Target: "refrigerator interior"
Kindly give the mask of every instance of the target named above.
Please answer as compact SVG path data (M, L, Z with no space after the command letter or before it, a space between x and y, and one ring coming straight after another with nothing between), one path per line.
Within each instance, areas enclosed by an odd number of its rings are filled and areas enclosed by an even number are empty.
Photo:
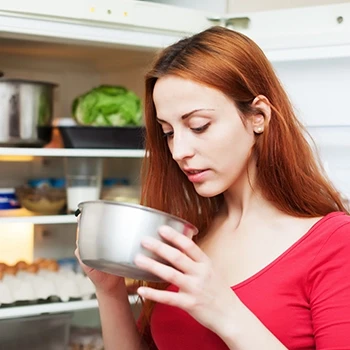
M56 122L61 118L71 118L71 103L76 96L102 84L122 85L132 90L142 98L143 92L143 75L154 56L156 50L134 49L77 45L55 44L46 42L5 39L0 39L0 66L6 78L17 78L51 82L58 84L54 97L54 117ZM16 187L23 184L29 179L33 178L64 177L63 157L34 157L27 161L13 161L7 157L0 157L1 165L0 188ZM43 258L56 259L74 256L76 236L76 224L61 224L34 225L34 258ZM139 185L140 158L105 158L103 176L108 177L127 178L131 185ZM73 312L72 325L99 327L99 317L97 308ZM13 227L12 234L16 234L16 224L0 224ZM139 307L133 306L136 315ZM3 217L7 213L0 213Z

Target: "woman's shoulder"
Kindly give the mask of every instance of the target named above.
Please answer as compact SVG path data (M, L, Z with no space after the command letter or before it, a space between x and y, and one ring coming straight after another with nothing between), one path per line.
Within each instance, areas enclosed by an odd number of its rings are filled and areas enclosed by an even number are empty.
M350 215L343 212L331 212L318 220L301 239L298 243L301 250L302 254L311 255L317 260L317 257L335 254L339 249L343 251L344 249L348 251L350 256Z
M332 256L345 255L343 256L347 258L350 254L350 215L342 212L332 212L325 216L315 225L314 229L313 236L318 236L320 239L319 243L320 243L319 247L318 258L328 258Z
M350 229L350 217L347 213L341 212L331 212L325 216L315 225L315 229L320 230L325 230L330 234L332 234L339 230L344 230L346 231Z
M347 280L348 272L350 268L350 216L344 213L331 213L324 217L319 228L319 233L322 238L321 242L313 259L309 266L309 272L308 274L310 286L318 286L320 291L321 285L325 288L330 288L336 284L340 285ZM320 283L322 281L325 283Z

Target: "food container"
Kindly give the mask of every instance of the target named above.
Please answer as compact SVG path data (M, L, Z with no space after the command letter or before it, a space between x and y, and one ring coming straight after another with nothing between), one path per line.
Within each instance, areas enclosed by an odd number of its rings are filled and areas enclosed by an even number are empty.
M159 278L139 268L134 264L134 260L137 254L141 253L158 261L165 262L155 255L141 246L141 241L143 237L148 236L159 239L158 228L163 225L168 225L192 239L194 235L198 234L198 229L190 223L177 217L158 210L135 204L114 202L100 200L80 203L76 215L78 215L78 244L80 256L83 263L91 267L105 272L138 280L153 281L160 281Z
M117 127L77 126L59 126L58 128L61 134L63 142L65 148L78 148L99 149L103 148L128 149L144 149L144 127Z
M21 207L16 196L15 189L13 188L0 188L0 210L6 210L17 209Z
M20 317L0 320L0 349L12 350L25 349L46 350L50 349L59 350L65 350L68 348L70 327L73 314L69 313L56 313L58 314L32 316L26 317Z
M66 204L66 188L54 188L47 186L40 187L34 188L27 186L21 186L16 189L16 194L22 207L26 208L28 210L39 214L50 215L58 214L62 211Z
M11 79L0 79L0 146L25 147L41 147L50 142L52 133L53 105L53 92L55 85L50 83L27 80Z

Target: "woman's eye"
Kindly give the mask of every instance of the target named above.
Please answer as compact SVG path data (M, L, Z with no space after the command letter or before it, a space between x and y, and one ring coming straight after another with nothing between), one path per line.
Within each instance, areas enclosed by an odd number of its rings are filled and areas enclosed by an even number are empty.
M163 137L168 138L173 136L174 132L172 131L168 131L170 132L163 132Z
M209 123L207 124L206 124L200 127L194 128L192 128L190 129L196 133L200 133L204 131L209 127Z

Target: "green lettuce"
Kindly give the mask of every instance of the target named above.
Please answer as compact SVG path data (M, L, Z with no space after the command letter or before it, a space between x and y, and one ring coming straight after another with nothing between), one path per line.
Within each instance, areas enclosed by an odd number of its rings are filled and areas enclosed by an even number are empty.
M72 114L78 124L92 126L142 126L142 108L140 98L133 92L121 86L113 86L101 85L74 99L72 106Z

